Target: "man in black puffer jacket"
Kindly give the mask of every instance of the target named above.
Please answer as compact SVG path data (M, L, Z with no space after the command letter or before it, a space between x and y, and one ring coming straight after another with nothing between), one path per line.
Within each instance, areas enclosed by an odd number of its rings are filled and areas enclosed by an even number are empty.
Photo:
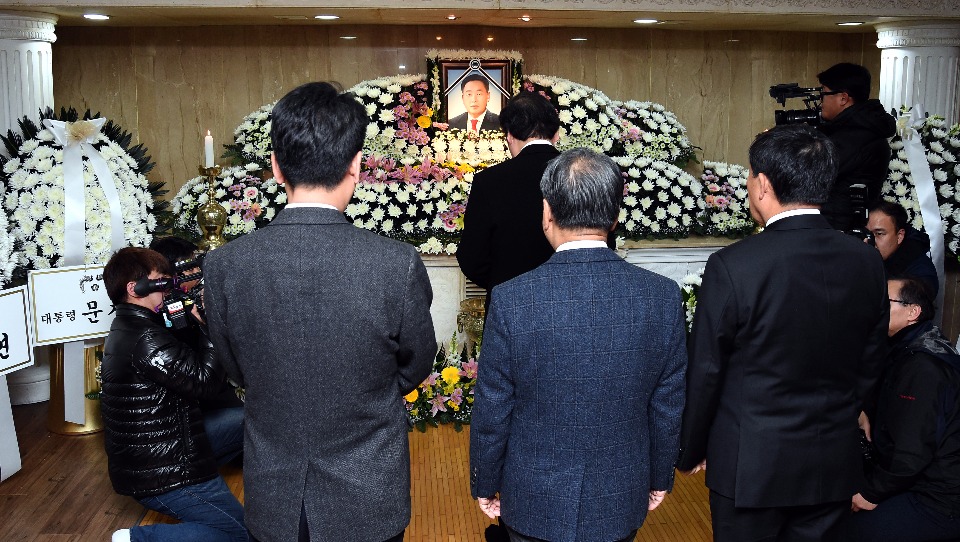
M924 283L915 277L888 280L890 307L889 331L891 347L875 407L869 415L875 463L868 465L865 484L852 500L852 508L856 513L841 525L836 541L899 542L960 539L960 391L960 356L930 319L934 313L933 297Z
M224 371L216 361L212 344L204 334L195 349L180 341L165 326L164 318L157 311L163 302L163 291L141 295L136 292L137 281L169 276L171 269L166 259L155 251L139 248L124 248L117 252L106 265L103 275L106 290L117 311L106 342L102 366L102 412L105 429L105 444L111 481L117 493L134 497L145 507L172 516L182 522L175 525L162 524L120 530L114 533L113 541L195 540L224 541L246 541L248 536L243 521L243 508L218 473L217 465L237 455L242 447L242 407L201 414L197 399L217 393L223 383Z
M855 209L850 193L850 186L858 184L866 186L867 192L865 204L867 208L879 201L882 184L886 178L891 154L888 139L896 134L896 120L887 113L879 100L869 98L871 79L869 71L861 65L840 62L817 75L823 92L820 130L830 138L837 148L839 163L837 179L827 202L820 211L835 229L844 230L863 228L866 222L866 216L855 216Z

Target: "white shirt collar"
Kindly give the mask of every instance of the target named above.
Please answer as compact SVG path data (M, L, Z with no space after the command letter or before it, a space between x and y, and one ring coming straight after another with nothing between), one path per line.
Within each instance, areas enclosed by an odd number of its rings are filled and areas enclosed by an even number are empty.
M316 202L304 202L302 203L289 203L285 205L285 208L323 208L335 210L339 212L340 210L333 206L328 204Z
M597 240L577 240L575 241L569 241L562 244L556 248L556 252L562 252L560 251L570 250L592 248L607 248L607 244L605 242Z
M542 139L537 139L526 143L521 149L528 147L526 146L537 145L553 145L551 141Z
M798 209L784 211L773 216L766 222L765 227L768 227L776 221L787 217L803 215L820 215L820 209L806 208Z

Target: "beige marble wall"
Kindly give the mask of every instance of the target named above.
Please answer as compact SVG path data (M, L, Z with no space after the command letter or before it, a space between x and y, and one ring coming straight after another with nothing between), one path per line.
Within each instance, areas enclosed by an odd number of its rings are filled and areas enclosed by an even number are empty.
M875 46L877 34L803 33L740 31L698 32L651 29L606 29L457 27L409 26L339 26L189 27L154 27L120 28L59 27L53 50L54 96L56 106L88 107L119 122L147 147L157 164L150 178L165 181L173 192L194 175L201 158L201 134L210 129L219 145L232 141L232 132L245 114L278 98L297 85L312 80L336 80L347 86L375 77L397 74L400 63L406 65L405 74L425 71L424 53L431 48L514 49L524 54L525 72L562 76L600 89L613 99L655 100L676 113L695 144L703 149L700 158L745 163L746 150L755 134L772 125L775 103L767 94L771 84L791 82L813 87L817 72L838 61L864 63L876 77L880 71L880 52ZM588 38L587 42L570 42L573 34ZM356 40L340 40L341 35L357 36Z

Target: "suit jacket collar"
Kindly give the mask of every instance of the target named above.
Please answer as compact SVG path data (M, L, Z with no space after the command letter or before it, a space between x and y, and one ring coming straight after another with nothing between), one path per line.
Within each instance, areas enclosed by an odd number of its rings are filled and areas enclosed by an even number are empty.
M620 258L614 251L608 248L586 248L582 249L576 249L559 252L555 252L545 264L562 264L592 262L620 260Z
M764 229L764 231L781 231L803 229L832 229L830 225L822 215L815 214L809 215L799 215L786 217L778 220Z
M314 224L348 224L347 220L344 214L337 210L318 207L300 207L281 210L269 225Z

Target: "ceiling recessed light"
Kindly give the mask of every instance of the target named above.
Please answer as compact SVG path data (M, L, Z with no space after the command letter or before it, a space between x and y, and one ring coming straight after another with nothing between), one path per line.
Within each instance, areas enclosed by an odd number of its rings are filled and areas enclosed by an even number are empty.
M862 22L850 21L848 22L842 22L836 24L839 26L859 26L865 24Z
M455 20L459 18L455 15L451 14L446 17L449 20Z
M316 19L321 20L336 20L340 18L339 16L333 15L318 15L313 17Z
M488 42L492 42L494 39L494 37L493 36L489 36L486 38Z
M83 17L90 20L109 20L110 18L109 16L101 14L95 14L91 13L89 14L84 14Z
M531 19L531 17L527 15L524 15L518 18L518 19L525 22L529 22Z
M442 41L442 36L436 36L436 40L440 41L441 39Z
M637 24L655 24L659 22L657 19L635 19L633 22Z
M357 39L357 37L355 36L340 36L340 39L351 40Z
M404 65L400 65L397 67L401 70L407 69L406 68L406 66Z
M575 37L570 39L572 40L570 41L587 41L587 38L581 37Z

